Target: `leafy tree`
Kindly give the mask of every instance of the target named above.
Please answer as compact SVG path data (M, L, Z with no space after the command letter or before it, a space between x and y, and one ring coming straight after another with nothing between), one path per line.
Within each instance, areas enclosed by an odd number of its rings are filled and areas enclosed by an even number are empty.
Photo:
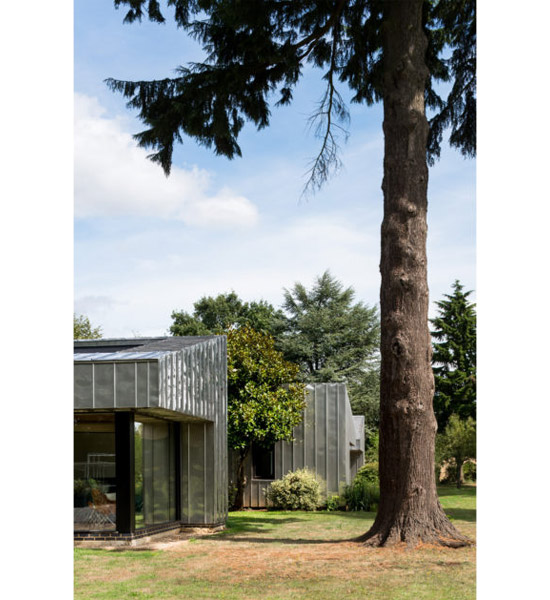
M381 233L381 347L380 504L375 523L363 538L369 545L386 545L403 541L413 544L423 541L456 546L467 542L448 520L437 499L434 471L435 421L432 404L433 382L428 314L427 262L426 258L428 162L438 157L444 130L450 128L450 143L467 156L475 155L476 51L475 0L303 0L291 2L264 0L167 0L178 26L201 42L208 56L204 63L179 68L174 78L132 82L109 79L107 84L127 97L129 106L136 109L147 128L136 136L140 146L154 150L151 156L169 174L174 144L182 141L182 133L230 158L241 154L237 139L247 119L261 129L269 124L269 97L277 91L280 105L289 104L306 62L322 70L327 89L314 116L322 144L310 174L309 189L318 188L339 165L338 141L349 114L336 83L347 84L353 93L352 101L369 105L382 100L384 108L384 216ZM128 6L125 22L141 20L145 13L151 21L164 22L159 0L114 0L115 7ZM450 92L445 99L437 93L435 83L448 80ZM426 106L434 112L428 123Z
M376 355L379 344L379 324L376 308L369 308L361 302L353 303L355 293L352 287L344 288L343 284L331 275L329 271L325 271L321 276L317 277L311 290L307 290L303 284L297 282L291 290L285 290L283 308L288 314L286 333L281 342L282 349L287 359L299 365L306 380L314 382L326 382L347 381L358 377L371 359Z
M88 317L84 315L79 315L73 314L74 338L75 340L84 339L98 339L102 337L102 329L100 326L93 328Z
M456 471L455 476L457 487L461 487L463 476L462 472L464 464L467 460L476 458L476 428L475 421L470 417L464 420L453 414L449 418L444 433L437 436L437 454L441 461L450 461L455 465Z
M194 303L194 310L192 315L182 311L174 311L171 316L173 320L170 330L171 335L200 335L219 334L234 326L250 325L254 330L276 335L283 325L283 314L264 300L248 302L243 302L234 291L213 297L203 297Z
M275 349L274 340L270 335L254 331L251 327L245 325L238 328L229 330L227 334L228 350L228 446L239 452L239 462L237 472L236 506L240 507L244 485L244 464L253 444L269 449L275 442L282 440L291 441L293 434L293 428L301 422L305 405L305 384L296 382L299 370L297 366L285 360L280 352Z
M285 290L283 308L288 315L284 334L278 338L280 346L287 360L300 365L303 379L309 382L347 382L350 395L353 411L366 416L366 434L370 435L379 428L379 375L378 352L380 340L380 326L376 308L367 306L360 302L354 303L355 292L352 287L346 287L326 270L321 276L317 277L310 291L302 283L296 283L291 290Z
M439 314L436 318L431 320L434 329L431 334L433 338L433 368L435 380L434 411L440 429L444 430L451 414L455 413L462 419L469 417L475 418L476 412L476 316L475 305L467 300L472 291L465 292L457 279L452 286L454 293L444 295L446 299L436 302Z

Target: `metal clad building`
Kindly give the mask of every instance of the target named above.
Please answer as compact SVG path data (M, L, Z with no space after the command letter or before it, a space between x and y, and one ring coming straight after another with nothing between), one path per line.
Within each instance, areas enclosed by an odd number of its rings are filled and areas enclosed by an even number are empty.
M359 468L364 464L364 416L353 416L346 387L343 383L309 384L306 389L306 406L302 423L294 429L294 438L292 442L277 442L271 452L253 451L245 464L246 480L243 506L254 507L265 507L265 492L272 480L280 478L290 471L306 467L313 471L324 480L327 495L339 494L344 484L349 484ZM234 473L234 464L230 468Z
M225 336L198 336L192 337L149 338L75 341L74 370L75 444L75 538L93 535L139 537L149 532L181 525L210 526L224 523L227 516L227 355Z

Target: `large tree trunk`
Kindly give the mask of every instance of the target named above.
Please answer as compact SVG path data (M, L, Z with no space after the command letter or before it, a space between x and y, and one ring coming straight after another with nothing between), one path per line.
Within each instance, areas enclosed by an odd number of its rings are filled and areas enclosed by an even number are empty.
M422 27L422 0L394 0L385 3L384 58L384 126L385 146L383 192L384 196L384 216L381 235L381 413L379 459L381 496L377 517L371 529L359 539L370 545L381 546L404 542L414 545L420 542L432 542L455 546L467 543L467 539L458 532L447 518L437 498L434 467L435 437L437 426L433 410L434 381L431 366L431 341L428 326L428 300L426 246L427 224L427 194L428 172L426 161L426 147L429 128L424 109L425 82L428 72L425 63L426 40Z

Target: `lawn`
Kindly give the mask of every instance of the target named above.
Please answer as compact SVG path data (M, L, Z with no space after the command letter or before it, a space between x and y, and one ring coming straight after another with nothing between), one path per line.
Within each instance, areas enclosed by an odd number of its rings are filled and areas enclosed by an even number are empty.
M369 600L404 600L413 599L462 600L475 598L475 548L447 549L424 547L412 550L400 547L392 549L369 549L349 540L367 530L373 522L375 513L242 511L230 513L227 530L217 534L166 545L163 550L135 549L122 551L108 550L75 549L75 599L193 599L262 600L359 598ZM466 486L461 489L443 486L439 490L442 505L460 531L475 540L475 486Z

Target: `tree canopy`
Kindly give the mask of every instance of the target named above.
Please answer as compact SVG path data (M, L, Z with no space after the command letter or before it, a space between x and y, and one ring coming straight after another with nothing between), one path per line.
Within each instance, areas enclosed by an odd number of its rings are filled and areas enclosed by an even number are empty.
M248 450L252 443L268 448L279 440L292 440L293 428L301 423L303 410L305 405L305 385L297 381L298 367L284 359L281 353L275 349L273 338L267 334L257 332L245 324L245 326L227 331L228 343L228 441L231 448L238 450Z
M98 339L102 337L102 330L101 326L93 327L88 317L84 315L78 315L74 314L73 317L74 340L85 339Z
M149 158L159 163L168 175L171 168L174 145L182 142L182 135L187 135L219 154L231 158L242 155L237 138L247 120L260 129L268 127L270 118L270 101L274 96L276 105L289 105L306 64L322 69L326 90L312 119L321 141L320 151L311 171L310 185L318 188L340 164L338 153L339 140L345 138L349 112L337 87L339 83L349 86L353 94L351 102L370 105L383 99L384 46L383 35L386 9L384 0L304 0L292 2L274 2L270 0L166 0L177 25L202 44L207 56L206 62L176 67L177 77L147 81L125 81L108 78L108 85L125 96L147 128L135 136L140 146L154 151ZM425 58L429 72L426 82L425 103L433 111L426 150L430 161L439 156L444 130L451 128L449 142L467 156L475 155L476 131L476 53L475 0L424 0L421 23L428 42ZM127 7L124 22L131 23L145 18L158 23L166 22L165 11L158 0L114 0L115 8ZM436 82L452 82L447 97L443 99L437 91Z
M194 303L194 310L192 315L183 311L173 311L171 316L173 320L170 330L171 335L200 335L219 334L233 327L248 325L256 331L276 335L283 325L283 315L270 304L264 300L245 302L233 291L219 294L215 297L205 296Z
M431 333L433 340L433 355L432 359L435 381L434 410L440 430L444 430L452 413L463 419L476 416L476 316L475 305L467 299L473 291L464 292L462 284L457 280L452 285L453 293L444 295L445 299L436 302L439 315L430 321L434 328Z
M254 331L249 325L238 327L227 331L228 346L228 446L238 452L235 495L232 504L239 509L242 504L242 494L245 484L244 464L254 444L267 449L271 448L277 441L292 439L294 427L301 423L305 406L305 385L296 381L299 370L297 366L285 360L280 352L275 349L274 340L269 334Z

